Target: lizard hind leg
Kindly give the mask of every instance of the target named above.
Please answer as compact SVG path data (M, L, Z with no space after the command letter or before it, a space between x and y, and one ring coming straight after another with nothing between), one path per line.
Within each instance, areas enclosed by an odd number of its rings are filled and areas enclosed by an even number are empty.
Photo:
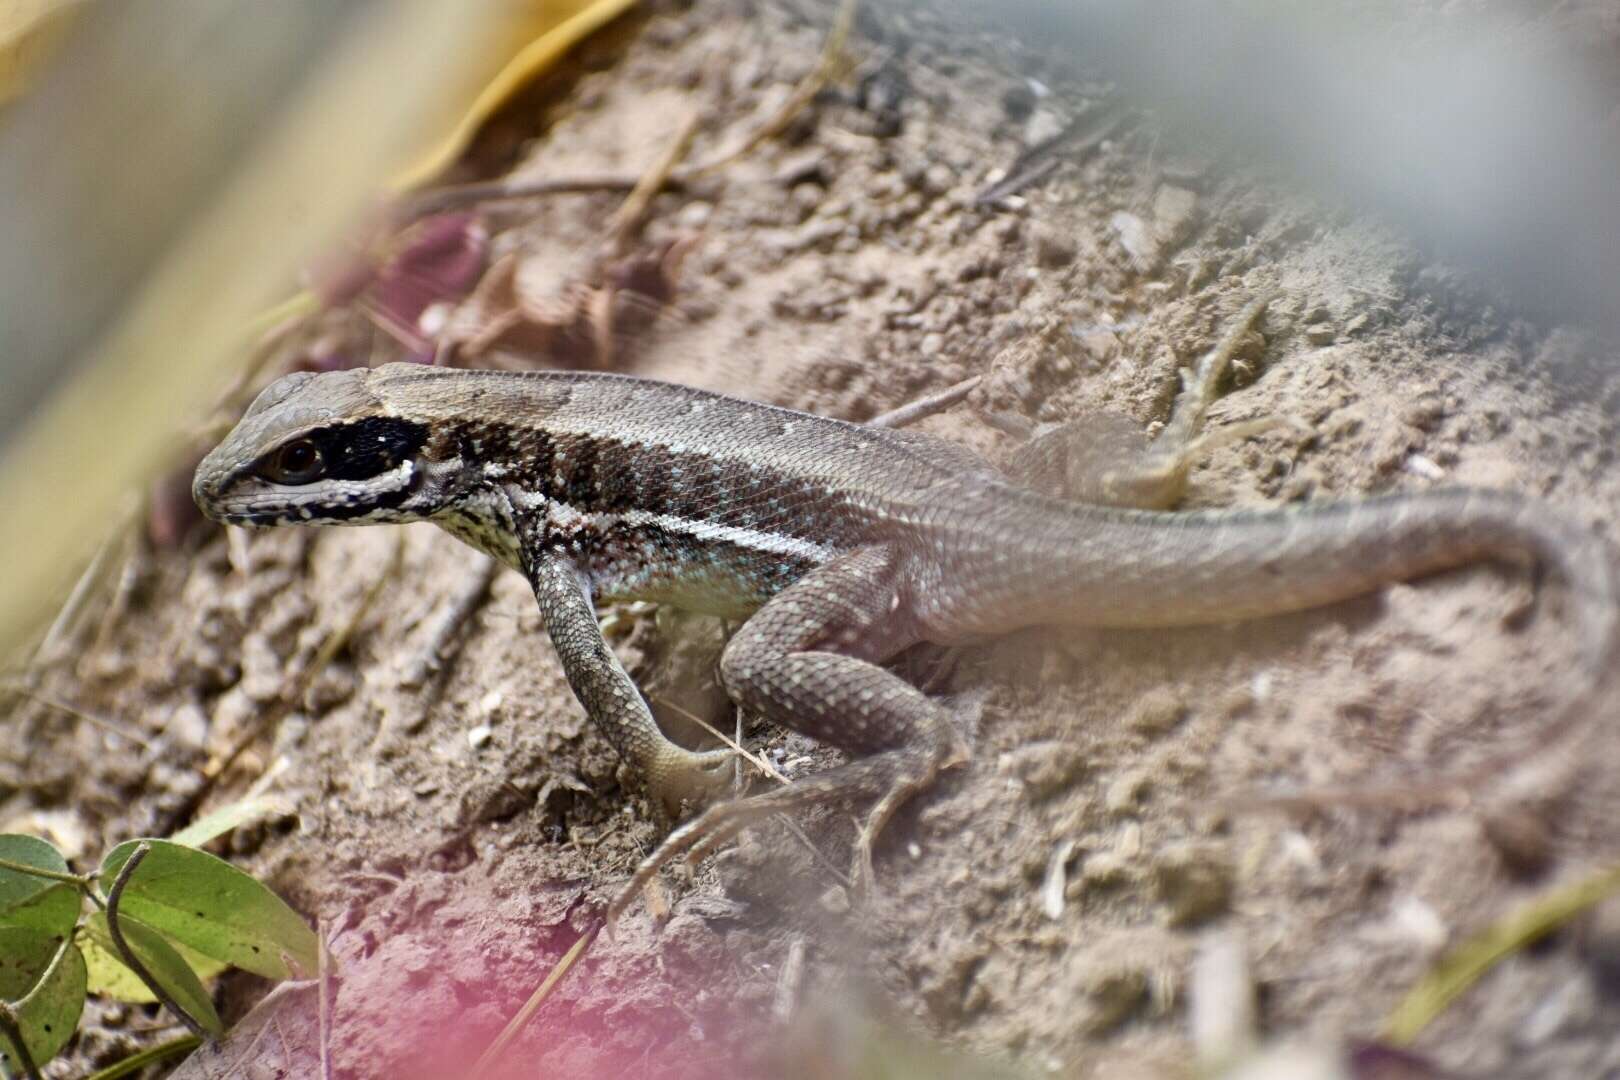
M768 793L715 806L673 832L641 865L607 912L610 923L660 869L682 856L702 858L748 827L775 814L816 804L877 800L855 846L857 873L869 865L871 844L898 806L933 783L941 771L968 760L967 746L944 707L878 664L919 639L907 604L901 602L900 553L880 546L854 551L812 572L770 601L741 628L722 656L722 675L733 696L743 707L849 753L855 760Z

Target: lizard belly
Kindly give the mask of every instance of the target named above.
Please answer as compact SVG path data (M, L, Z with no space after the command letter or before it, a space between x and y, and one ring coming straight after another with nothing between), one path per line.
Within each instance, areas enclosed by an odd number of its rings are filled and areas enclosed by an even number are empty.
M529 541L537 550L561 556L586 577L594 597L605 600L646 600L667 603L689 610L733 618L744 617L806 573L841 553L834 545L813 542L767 528L747 527L672 513L637 509L585 510L558 500L530 495L525 508L537 511Z
M696 540L688 533L663 522L639 519L642 515L623 515L619 520L587 537L577 537L561 546L591 583L593 594L606 600L635 599L668 603L684 609L731 618L743 618L826 559L806 553L764 550L736 541Z

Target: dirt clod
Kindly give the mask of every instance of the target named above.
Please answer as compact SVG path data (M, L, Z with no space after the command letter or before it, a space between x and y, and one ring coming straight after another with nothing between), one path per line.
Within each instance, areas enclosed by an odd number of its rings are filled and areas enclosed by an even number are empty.
M1226 912L1233 889L1233 870L1224 850L1209 846L1182 844L1157 853L1153 863L1153 881L1157 898L1165 905L1170 925L1178 927L1201 923Z

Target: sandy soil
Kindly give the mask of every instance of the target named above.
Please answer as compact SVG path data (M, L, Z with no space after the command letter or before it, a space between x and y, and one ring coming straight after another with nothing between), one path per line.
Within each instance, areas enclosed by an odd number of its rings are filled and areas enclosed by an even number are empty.
M1229 811L1234 794L1412 783L1533 746L1551 694L1581 676L1556 587L1524 617L1527 578L1484 566L1297 617L1171 633L1028 632L962 654L939 692L983 696L973 762L901 813L878 850L878 893L853 898L841 884L852 830L845 814L811 815L803 824L820 857L780 825L759 830L631 911L613 938L599 940L513 1048L514 1075L770 1075L831 1069L838 1036L805 1037L807 1017L884 1015L957 1051L1012 1062L1030 1076L1187 1076L1189 964L1215 935L1238 939L1251 959L1266 1038L1369 1038L1444 947L1618 853L1620 753L1596 754L1555 793L1548 865L1536 875L1507 864L1469 816L1330 809L1306 816ZM1174 143L1089 71L970 23L950 5L871 11L857 29L863 92L826 95L776 140L705 185L652 202L647 244L699 234L671 311L620 353L622 368L857 420L978 373L982 389L925 428L999 457L1013 445L986 413L1059 421L1106 408L1150 427L1166 418L1178 375L1261 290L1279 296L1209 425L1277 415L1308 424L1223 448L1194 473L1189 506L1259 505L1464 483L1527 492L1614 536L1620 490L1612 459L1619 392L1605 347L1573 328L1534 324L1372 221L1270 184L1210 147ZM324 926L343 974L334 1014L338 1076L433 1076L481 1050L667 829L570 696L522 578L503 571L443 674L417 686L410 672L440 614L476 574L469 550L430 526L239 536L206 529L184 549L138 552L125 572L126 609L94 646L48 681L49 693L138 731L146 746L26 703L10 717L0 798L2 827L44 832L86 862L116 841L157 830L199 784L199 768L277 698L403 546L403 564L353 641L275 732L244 756L207 805L265 791L285 801L284 817L232 836L226 850ZM775 1L664 7L591 43L514 168L532 176L644 169L687 115L698 116L697 161L771 113L815 61L830 10ZM1504 963L1424 1035L1419 1049L1464 1077L1595 1077L1620 1068L1620 997L1600 977L1620 938L1566 931ZM622 654L656 700L731 725L712 670L723 627L632 610L617 615ZM522 252L530 279L558 290L590 262L619 198L577 194L491 208L495 252ZM1113 136L997 207L974 203L1028 142L1099 106L1125 117ZM294 995L275 1037L237 1038L245 1075L310 1075L309 1000ZM99 1006L72 1060L76 1069L121 1056L156 1014ZM756 723L750 741L793 775L835 760L802 738ZM263 987L243 977L223 990L238 1015ZM902 660L926 678L937 655Z

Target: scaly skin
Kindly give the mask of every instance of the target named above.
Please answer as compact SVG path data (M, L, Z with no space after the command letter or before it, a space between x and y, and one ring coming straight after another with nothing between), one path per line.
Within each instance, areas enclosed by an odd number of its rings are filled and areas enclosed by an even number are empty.
M1201 369L1187 417L1144 454L1140 468L1114 467L1102 492L1058 466L1052 433L1038 435L1036 482L1093 500L1083 503L1022 487L962 447L918 433L861 426L660 382L605 374L479 372L404 365L284 378L271 385L196 473L194 496L209 517L240 525L335 524L430 520L527 575L571 686L593 720L668 806L711 801L727 787L725 752L694 753L669 742L597 629L595 600L643 598L746 621L722 654L722 678L738 704L850 753L850 763L756 798L716 806L675 832L642 867L625 898L676 853L703 853L759 817L818 800L877 799L859 854L894 807L968 754L945 709L880 665L917 641L957 644L1037 624L1151 628L1253 618L1323 605L1405 579L1483 559L1545 565L1573 587L1591 687L1568 706L1569 724L1595 711L1616 661L1620 592L1609 547L1539 502L1506 493L1452 490L1283 509L1175 513L1099 503L1169 504L1178 494L1215 379L1233 350L1231 335ZM1239 332L1259 317L1263 302L1244 311Z

